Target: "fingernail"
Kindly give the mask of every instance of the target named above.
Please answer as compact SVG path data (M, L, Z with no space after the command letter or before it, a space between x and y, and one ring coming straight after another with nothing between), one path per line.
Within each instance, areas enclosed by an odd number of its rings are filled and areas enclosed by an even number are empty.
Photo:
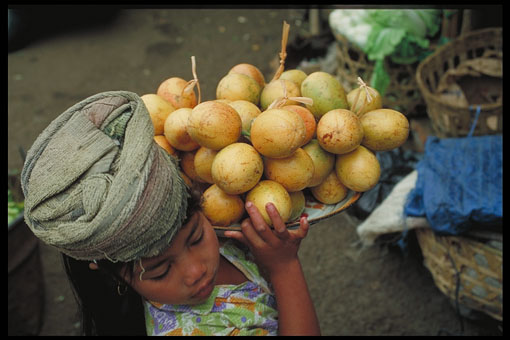
M246 204L246 208L251 208L253 205L254 204L250 201L247 201Z

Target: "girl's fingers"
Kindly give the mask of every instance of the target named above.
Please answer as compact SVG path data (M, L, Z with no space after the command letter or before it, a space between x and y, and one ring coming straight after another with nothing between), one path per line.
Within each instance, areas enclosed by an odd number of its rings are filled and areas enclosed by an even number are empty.
M306 216L302 216L300 219L300 226L298 230L297 231L297 236L301 238L305 238L306 237L310 227L309 222Z
M290 235L286 226L273 203L268 203L266 206L266 211L268 214L273 223L274 229L276 233L276 234L280 239L284 238L288 238Z
M241 227L244 238L249 242L249 244L255 247L262 247L265 243L266 242L261 235L262 231L256 230L249 218L247 218L241 223Z
M224 234L225 237L231 238L235 239L248 246L247 240L245 238L242 232L236 231L225 231Z
M251 224L258 235L262 239L266 242L272 244L276 239L276 238L271 229L267 224L258 209L253 203L248 201L246 204L246 209L249 215L251 220Z
M267 225L263 217L256 206L251 202L247 201L245 205L245 208L248 213L253 224L256 230L259 231L263 230Z

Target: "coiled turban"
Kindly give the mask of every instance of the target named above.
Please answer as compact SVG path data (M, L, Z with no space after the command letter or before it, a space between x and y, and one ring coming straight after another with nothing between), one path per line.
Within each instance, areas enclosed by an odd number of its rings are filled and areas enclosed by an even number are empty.
M185 220L189 194L185 183L179 173L178 160L168 154L154 142L154 131L150 116L142 100L135 93L123 91L113 91L96 94L76 104L57 117L38 137L28 152L21 175L22 189L25 196L25 221L38 238L73 258L81 260L106 259L125 262L157 255L168 245Z

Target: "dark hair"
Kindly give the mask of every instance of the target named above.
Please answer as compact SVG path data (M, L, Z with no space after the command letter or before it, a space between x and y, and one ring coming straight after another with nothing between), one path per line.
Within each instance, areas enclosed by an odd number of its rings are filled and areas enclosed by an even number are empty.
M146 335L142 299L120 276L120 271L126 264L121 262L113 263L108 260L101 260L97 261L99 269L94 271L89 268L89 261L81 261L62 254L66 272L72 286L81 314L83 335ZM133 262L127 264L128 268L133 268ZM132 269L125 272L132 273Z
M65 269L81 313L83 335L146 335L144 312L142 298L128 283L134 278L130 276L127 281L120 275L122 268L127 267L126 273L132 274L135 262L120 262L114 263L106 259L97 260L98 270L93 270L89 268L90 261L81 261L62 254ZM191 190L191 197L188 201L187 219L183 224L199 209L199 203L200 191L194 186Z

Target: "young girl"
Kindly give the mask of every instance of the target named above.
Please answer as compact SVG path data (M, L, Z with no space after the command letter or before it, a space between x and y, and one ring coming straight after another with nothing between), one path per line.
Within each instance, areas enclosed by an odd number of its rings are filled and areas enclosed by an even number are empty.
M268 227L255 205L245 202L249 217L242 222L242 232L224 232L227 238L219 240L211 224L200 210L196 193L191 192L180 176L176 160L154 143L150 118L142 101L136 94L118 91L95 95L75 105L58 117L37 139L28 153L22 174L22 186L25 196L25 220L37 237L62 251L66 270L82 312L84 333L88 335L319 335L319 326L298 257L299 243L307 234L309 226L305 217L301 218L299 230L288 231L273 204L268 204L266 208L275 229Z

